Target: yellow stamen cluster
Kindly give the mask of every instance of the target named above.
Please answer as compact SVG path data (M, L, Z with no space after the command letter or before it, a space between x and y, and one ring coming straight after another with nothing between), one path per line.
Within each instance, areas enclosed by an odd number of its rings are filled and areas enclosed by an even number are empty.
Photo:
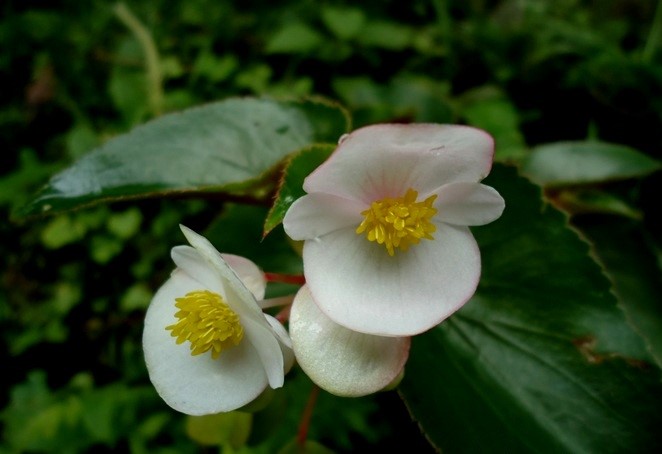
M357 234L365 233L367 239L385 246L390 256L394 256L396 247L406 252L410 245L419 243L421 239L434 239L431 234L436 231L436 226L429 220L438 212L432 205L437 196L433 195L420 202L416 202L418 192L410 188L403 197L393 198L386 198L373 202L370 208L362 212L364 219L356 230Z
M191 355L195 356L210 351L213 359L217 359L222 351L239 344L243 337L244 332L238 316L224 301L220 295L207 290L188 292L184 297L176 298L176 306L180 310L174 315L180 320L164 329L171 330L171 336L176 337L176 343L180 344L188 340L190 343Z

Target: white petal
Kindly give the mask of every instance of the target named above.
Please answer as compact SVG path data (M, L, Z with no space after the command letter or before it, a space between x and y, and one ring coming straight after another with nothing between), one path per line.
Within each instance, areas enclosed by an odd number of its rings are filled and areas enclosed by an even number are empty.
M381 390L391 383L401 372L408 357L410 342L410 337L381 337L351 331L333 322L318 309L306 285L298 291L292 308L289 324L297 361L303 370L318 386L335 395L354 397L367 395Z
M171 257L176 266L187 274L193 279L199 283L198 289L206 289L222 295L224 293L223 278L216 272L196 249L187 245L174 246L171 250Z
M143 335L143 345L146 363L150 378L160 396L174 409L186 414L197 415L231 411L243 406L255 399L267 386L267 377L261 360L251 343L244 340L237 346L224 351L218 359L214 360L209 353L195 356L191 356L188 342L178 345L165 327L175 323L175 298L200 288L200 284L181 271L175 271L170 279L159 289L147 310Z
M241 322L244 328L246 336L254 347L262 362L269 384L270 388L278 388L283 386L284 382L285 360L284 362L283 351L277 335L265 317L263 315L264 324L258 322L252 319L242 319Z
M221 256L237 275L241 281L251 292L257 301L264 299L267 281L265 275L259 267L253 262L247 258L231 254L221 254Z
M271 326L275 333L279 341L284 345L290 348L292 348L291 340L287 331L283 325L274 317L268 314L264 314L267 321Z
M269 384L273 389L283 385L284 377L283 356L275 333L262 312L253 295L236 274L223 259L221 255L211 244L207 239L184 226L180 226L188 241L200 254L208 265L217 272L223 281L225 302L239 316L247 338L252 343L261 359L268 378Z
M467 226L475 226L487 224L499 218L505 207L505 201L494 188L478 183L457 182L443 186L437 191L438 197L435 201L434 205L438 212L435 219L448 223Z
M444 184L459 181L478 182L488 175L491 168L495 144L491 136L479 129L457 125L421 124L383 124L364 127L349 134L327 161L305 179L304 188L308 193L321 192L368 203L386 197L400 197L411 187L422 196L429 194Z
M306 281L320 309L332 320L352 330L376 335L391 336L410 336L426 331L442 321L462 306L474 294L480 275L480 255L476 242L468 228L436 222L435 240L422 240L420 244L414 245L406 252L399 251L391 258L383 246L368 240L349 229L340 230L317 239L305 241L303 257Z
M370 206L367 204L327 194L313 193L304 196L295 201L288 210L283 220L283 226L290 239L299 240L312 239L343 227L352 226L357 227L363 220L361 212Z
M184 226L180 226L189 243L194 247L202 260L193 269L193 255L189 252L191 260L186 263L175 261L176 264L197 279L208 278L209 274L218 276L217 280L222 282L223 291L221 294L228 297L226 303L243 319L250 318L265 326L269 326L265 319L261 310L250 290L245 286L237 275L223 259L221 255L207 239ZM175 259L175 252L180 253L183 249L173 247L173 259ZM203 273L203 266L211 270ZM214 287L209 286L210 290L215 291ZM190 273L201 273L200 276Z
M284 360L284 372L286 373L290 370L294 363L294 357L291 339L287 331L281 323L273 317L265 313L267 320L277 335L280 342Z

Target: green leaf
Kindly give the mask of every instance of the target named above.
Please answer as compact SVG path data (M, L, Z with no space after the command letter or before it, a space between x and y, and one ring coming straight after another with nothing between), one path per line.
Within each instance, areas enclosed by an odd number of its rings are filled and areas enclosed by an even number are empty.
M55 400L47 386L45 373L39 370L30 372L25 382L12 388L9 403L0 415L4 425L6 442L17 452L33 449L33 450L46 449L56 436L61 417L51 409L55 407Z
M239 62L235 56L231 54L225 55L219 58L209 50L203 50L198 56L192 69L192 78L202 77L207 79L212 82L220 82L228 79L233 72L239 67Z
M588 253L588 245L566 226L566 216L542 201L540 190L518 176L513 169L496 164L486 183L496 188L507 202L503 217L493 223L473 230L482 253L483 273L477 293L461 310L437 327L414 339L406 372L400 388L410 410L432 442L446 452L656 452L662 444L659 429L662 419L659 409L662 393L659 368L645 362L650 358L641 339L630 328L610 291L609 283Z
M52 218L41 233L41 242L46 248L53 249L58 249L64 246L78 241L83 238L87 230L85 224L67 215Z
M186 431L188 436L200 444L207 446L221 446L228 445L235 449L242 447L247 441L251 431L252 415L248 413L237 411L232 412L199 416L188 416L186 420Z
M290 158L286 165L276 198L264 224L264 234L265 236L275 227L280 224L291 204L297 199L306 194L303 188L303 181L309 174L325 161L335 148L335 145L327 144L329 145L317 145L307 148Z
M393 51L399 51L403 50L412 43L415 33L414 29L396 22L377 20L366 23L360 34L356 36L356 39L365 46L382 48Z
M359 34L366 21L365 14L361 9L348 7L344 7L322 6L321 17L324 23L338 38L347 40Z
M276 229L267 238L263 237L262 223L268 212L267 207L230 204L226 204L224 212L204 233L220 252L241 255L252 260L265 271L288 274L302 274L302 267L301 258L288 243L288 239L282 229ZM267 289L267 297L281 296L295 293L299 287L289 284L271 283Z
M453 113L446 99L449 88L447 84L429 78L407 74L403 74L396 77L387 85L381 85L368 77L338 77L333 80L333 89L348 107L352 108L356 122L362 125L383 122L403 121L408 122L452 122Z
M658 365L662 366L662 302L659 297L662 293L662 271L654 252L654 248L647 240L639 223L627 219L611 216L577 218L577 225L593 244L597 256L613 284L615 292L630 322L646 341L650 351Z
M95 132L90 125L82 121L80 121L68 131L65 138L67 150L69 155L72 159L77 159L79 158L99 144L99 140Z
M250 98L234 98L163 116L111 140L82 158L69 168L54 176L34 200L19 211L18 217L63 211L96 203L122 199L210 192L241 194L259 198L266 196L269 188L264 188L264 179L286 155L315 143L335 142L349 128L347 115L340 107L320 100L311 100L303 102Z
M461 114L467 121L471 125L485 130L495 138L495 159L504 162L517 162L525 156L527 147L519 127L520 121L517 109L501 90L487 85L473 90L463 96Z
M123 242L115 237L100 234L95 236L91 239L90 252L92 258L96 263L105 264L122 252L124 246Z
M386 91L387 101L393 109L396 117L417 122L453 123L453 113L446 96L449 90L449 84L431 78L404 74L394 78Z
M637 177L644 176L662 168L659 162L636 150L627 146L609 143L608 142L561 142L541 145L533 149L531 153L524 161L522 165L522 172L538 184L550 187L600 183Z
M148 80L142 68L135 68L116 65L112 69L108 86L108 91L115 107L122 115L127 125L135 125L144 119L147 115L149 110L148 95ZM138 42L131 38L126 38L120 45L117 51L117 58L122 58L127 60L140 62L143 58L141 49Z
M548 195L553 204L568 213L572 215L592 213L615 214L636 219L641 219L642 215L641 211L627 203L623 198L607 192L590 187L583 187L581 188L563 188L551 192Z
M107 227L109 231L119 239L127 240L139 232L141 221L142 223L142 214L138 208L134 207L120 213L115 213L110 216L107 222Z
M143 311L147 309L154 294L144 283L136 283L127 289L120 299L120 309L125 312L130 312L136 310L141 310Z
M286 24L273 35L267 44L265 50L266 54L275 54L279 53L290 54L298 54L311 52L317 48L323 41L322 35L306 24L297 22Z
M336 452L313 440L306 440L302 443L300 443L295 439L290 442L281 449L279 450L277 454L333 454Z
M379 415L390 414L391 409L389 401L378 401L379 395L368 396L360 399L341 398L322 391L317 396L312 420L307 435L307 439L325 441L341 452L363 452L356 447L373 446L389 436L389 427ZM300 368L294 367L286 376L285 387L274 390L273 397L268 405L261 411L254 413L252 433L248 445L258 453L271 454L278 452L289 444L299 429L303 412L311 397L314 386ZM401 401L394 399L395 404L402 405Z
M7 205L8 206L14 208L18 207L29 200L25 195L39 188L40 182L60 168L60 165L48 164L40 163L34 150L27 148L19 150L19 161L15 169L9 173L0 177L0 207Z
M4 439L13 452L52 452L56 451L70 453L89 452L95 444L98 449L100 444L115 444L117 440L134 432L139 422L143 422L145 410L153 406L158 397L151 388L146 386L130 388L123 384L117 383L93 389L91 380L87 381L84 373L74 377L70 385L51 391L48 386L45 373L40 370L29 371L26 381L12 387L8 404L0 414L0 419L4 426Z

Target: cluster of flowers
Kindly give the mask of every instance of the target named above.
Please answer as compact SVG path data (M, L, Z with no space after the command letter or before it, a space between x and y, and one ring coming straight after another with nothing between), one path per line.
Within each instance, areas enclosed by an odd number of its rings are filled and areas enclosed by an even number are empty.
M191 246L176 246L171 253L177 269L155 295L146 315L143 340L146 363L152 381L159 394L174 410L193 415L232 411L254 401L267 387L280 388L294 360L319 387L339 396L364 396L384 389L401 377L409 352L411 336L424 332L442 322L471 298L477 287L481 270L480 252L468 226L484 225L500 217L505 203L496 190L479 182L488 175L492 165L494 145L492 138L481 130L464 126L428 124L366 126L342 137L332 156L305 179L304 188L307 194L292 204L283 221L284 230L294 240L302 241L305 282L292 301L287 331L279 321L262 311L273 303L264 299L267 281L263 272L248 259L218 252L206 239L185 227L181 228Z

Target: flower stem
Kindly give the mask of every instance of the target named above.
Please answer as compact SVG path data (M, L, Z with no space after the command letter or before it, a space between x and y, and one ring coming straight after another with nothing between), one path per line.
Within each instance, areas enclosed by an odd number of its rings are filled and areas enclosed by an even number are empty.
M291 308L291 305L283 308L275 317L279 322L283 324L289 320Z
M162 113L163 98L162 75L159 59L159 55L154 41L148 30L123 2L119 2L113 7L113 11L117 17L133 34L138 41L144 53L145 59L145 67L148 84L147 88L148 92L148 98L151 112L155 117Z
M258 301L259 306L264 310L264 309L281 306L288 306L292 304L294 298L294 294L285 296L270 298L264 300Z
M306 441L309 429L313 411L320 389L317 385L313 384L310 394L302 415L299 426L297 436L297 446L303 447Z
M305 277L302 275L294 275L274 273L270 273L266 272L265 276L268 282L277 282L284 283L301 285L305 284Z

